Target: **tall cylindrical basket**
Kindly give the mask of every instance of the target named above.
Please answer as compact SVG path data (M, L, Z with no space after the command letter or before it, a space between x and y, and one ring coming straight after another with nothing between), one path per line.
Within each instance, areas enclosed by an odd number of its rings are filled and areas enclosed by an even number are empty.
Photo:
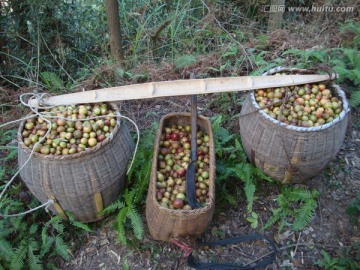
M103 218L97 214L115 200L123 190L128 162L132 155L134 146L130 133L124 122L118 120L111 136L95 146L79 153L68 155L46 155L34 152L29 161L20 172L20 176L33 195L41 202L43 203L51 199L56 202L48 208L53 212L66 217L64 210L68 211L72 213L76 220L83 222L91 222L99 220ZM31 149L24 144L21 135L25 122L21 122L18 133L18 163L21 168L30 157Z
M338 85L332 83L331 88L334 95L341 99L343 103L343 109L339 116L329 123L315 127L302 127L285 124L271 117L258 107L253 91L247 95L239 117L240 134L243 146L246 153L251 162L269 176L283 183L297 183L302 182L320 173L326 166L337 154L343 142L348 122L349 105L344 92ZM308 70L296 69L291 69L276 67L263 75L272 75L279 72L289 74L300 74L309 72ZM278 76L280 81L282 76Z
M209 158L210 162L209 166L209 192L207 202L205 206L197 209L189 210L177 210L166 208L160 205L156 198L156 185L159 144L162 130L164 126L168 126L172 124L181 125L189 125L191 122L191 114L185 113L173 113L165 116L161 119L160 124L156 138L154 148L154 156L152 166L152 170L146 204L146 214L147 222L151 236L156 240L170 242L177 239L184 239L193 241L203 233L210 222L214 213L215 203L215 168L214 141L210 121L206 118L202 116L198 116L197 122L200 129L209 135Z

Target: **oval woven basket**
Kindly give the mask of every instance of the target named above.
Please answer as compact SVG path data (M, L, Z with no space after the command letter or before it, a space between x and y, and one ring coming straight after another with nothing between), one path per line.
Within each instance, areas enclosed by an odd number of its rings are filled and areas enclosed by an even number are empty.
M83 222L93 222L104 218L97 214L116 199L117 199L124 186L127 167L128 162L132 154L134 146L128 127L117 119L117 123L111 135L99 144L82 152L69 155L46 155L34 152L29 161L20 172L20 176L33 195L41 202L43 203L51 199L56 202L48 208L53 212L66 218L64 211L67 210L73 214L76 220ZM18 162L20 167L24 165L32 150L23 144L21 133L25 123L25 121L20 124L17 136L19 145L18 150ZM117 111L114 105L112 105L113 109Z
M156 176L158 160L159 144L162 130L164 126L175 124L188 125L191 121L191 115L188 113L173 113L165 116L161 119L160 124L155 141L154 150L154 156L152 166L152 170L146 204L146 217L149 230L153 239L169 242L179 239L185 239L188 241L195 241L205 230L212 218L215 206L215 166L214 143L210 121L206 118L202 116L198 116L198 125L202 131L206 132L209 136L210 147L209 151L210 159L209 178L210 182L209 191L209 199L205 206L201 208L192 210L174 210L166 208L160 205L156 199Z
M320 173L326 166L337 154L343 142L348 122L349 105L344 92L338 85L332 84L331 86L333 93L343 101L343 110L337 118L327 124L314 127L301 127L285 124L271 117L261 110L256 102L254 93L250 92L247 96L240 113L239 119L240 133L244 149L250 161L266 174L282 183L300 183ZM298 74L309 73L309 70L297 69L289 69L281 67L277 67L265 73L264 75L272 75L278 72L284 72L288 74Z

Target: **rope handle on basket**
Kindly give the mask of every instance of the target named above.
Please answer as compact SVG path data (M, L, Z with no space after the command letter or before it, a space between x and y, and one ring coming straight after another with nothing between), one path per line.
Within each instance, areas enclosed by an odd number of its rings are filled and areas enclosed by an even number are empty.
M225 239L217 241L211 242L202 242L198 243L198 247L203 246L222 246L239 244L239 243L252 241L257 240L263 240L267 242L273 250L262 257L254 260L249 263L242 264L228 263L208 263L196 261L192 254L192 249L189 253L188 258L188 266L197 269L217 269L221 270L230 269L247 269L264 268L274 262L279 251L279 248L275 242L264 236L259 234L252 234L244 236L233 238Z
M49 94L43 93L26 93L19 96L21 104L25 106L30 108L34 115L27 116L14 121L11 121L4 124L0 125L0 129L1 128L10 124L16 123L37 116L42 119L48 123L50 127L43 137L36 143L31 151L29 156L22 166L16 172L5 186L0 195L0 200L1 200L5 192L9 187L23 168L24 168L31 158L37 145L43 142L48 134L50 133L52 124L47 118L62 118L66 120L71 120L73 119L63 117L46 115L46 118L40 111L39 113L38 109L43 109L52 108L56 106L50 106L36 107L29 105L29 102L25 102L24 99L25 96L30 96L29 100L37 99L38 103L36 104L43 104L43 97ZM4 214L0 213L0 217L6 218L7 217L15 217L25 215L32 212L44 207L46 212L48 212L48 208L56 202L52 199L48 199L48 201L39 206L30 209L24 212L13 214ZM131 119L127 117L119 114L112 116L126 119L134 125L137 133L137 139L132 160L126 173L127 175L130 171L134 162L138 147L140 138L140 132L138 127L136 123ZM90 118L82 119L80 120L84 121L89 120L97 118L103 118L107 117L107 115Z
M263 76L270 75L274 75L275 73L284 71L285 72L291 72L289 73L295 72L298 74L315 74L320 72L318 71L322 71L326 73L329 77L329 79L325 81L325 84L327 84L332 80L333 74L335 74L335 78L339 78L336 72L330 67L325 65L319 65L314 67L306 69L302 68L288 68L280 66L273 68L266 72L261 75Z

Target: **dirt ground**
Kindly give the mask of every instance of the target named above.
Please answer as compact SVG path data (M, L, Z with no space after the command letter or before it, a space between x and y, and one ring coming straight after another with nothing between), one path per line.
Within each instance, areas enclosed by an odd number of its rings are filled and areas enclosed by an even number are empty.
M309 180L305 185L315 189L320 193L316 212L310 224L302 230L296 232L288 230L283 231L279 234L277 229L269 229L264 232L259 231L271 215L271 210L277 207L274 199L279 193L279 187L271 185L265 182L258 192L258 198L254 204L254 211L260 215L260 225L258 229L254 230L250 227L250 223L246 221L246 203L244 198L240 198L236 207L216 209L213 219L203 236L207 240L214 240L242 236L255 232L260 233L275 241L279 247L279 253L274 262L265 269L319 269L314 263L323 258L320 251L324 250L332 256L342 256L340 252L343 247L350 247L352 243L360 242L359 223L350 222L349 216L344 212L360 188L360 110L352 110L345 140L338 155L327 167L323 173ZM146 226L145 208L138 210L142 215L145 226L145 238L134 248L119 245L115 240L116 236L113 226L114 217L109 218L97 226L92 233L88 233L76 243L78 247L70 261L61 263L61 269L67 270L74 269L82 270L99 269L190 269L181 249L174 244L154 241L151 237ZM171 112L190 111L190 101L188 97L172 99L162 99L143 101L130 101L122 104L121 109L124 114L134 119L139 125L140 129L145 128L165 114ZM235 248L230 246L222 249L214 248L207 250L195 249L194 253L202 262L211 256L219 258L230 263L241 259L248 262L265 255L268 251L263 241L253 241ZM206 116L210 116L215 113L206 106L210 97L199 96L198 107L200 113ZM229 108L229 114L235 114L239 107ZM355 258L357 250L350 250L350 256Z

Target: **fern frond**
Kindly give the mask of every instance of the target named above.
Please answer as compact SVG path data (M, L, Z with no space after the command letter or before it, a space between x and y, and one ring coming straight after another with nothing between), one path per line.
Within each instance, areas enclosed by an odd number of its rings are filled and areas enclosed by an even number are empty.
M346 67L346 66L345 62L339 59L332 59L329 61L329 65L330 64L332 65L334 70L335 70L335 68L339 67L345 69Z
M303 205L297 210L296 211L295 220L292 226L293 230L298 230L303 229L306 225L310 223L313 216L317 207L317 203L315 199L310 199L306 201L305 201Z
M310 191L306 189L300 188L286 188L288 189L284 189L284 197L285 197L290 201L304 201L308 200L312 198Z
M76 227L80 229L84 230L88 232L91 232L92 230L89 226L85 224L75 220L74 215L71 213L67 211L66 210L66 215L67 215L71 224Z
M136 190L135 189L129 190L127 189L124 194L124 199L126 206L132 206L133 204L133 199L135 195Z
M143 223L139 214L134 206L128 207L127 216L131 222L133 231L135 236L137 239L142 240L144 236L144 228Z
M282 218L282 212L280 208L276 209L275 209L271 212L273 212L272 215L265 224L263 230L265 230L272 226L274 224Z
M285 220L287 219L284 218L280 219L280 220L278 224L278 231L281 232L284 228L285 226L289 226L290 224Z
M18 217L12 218L10 220L12 226L14 230L20 230L23 225L28 223L24 223L22 219L23 219L23 216ZM19 209L19 206L21 209L21 204L17 204L19 205L12 205L10 206L14 209ZM7 213L7 211L4 212Z
M255 176L259 179L265 180L269 182L274 182L274 180L270 177L263 173L260 169L256 168L255 168L254 172Z
M237 157L240 161L245 162L247 161L247 157L243 148L238 137L237 139L236 137L235 142L235 146L237 153Z
M345 48L343 49L342 50L344 54L345 54L348 59L350 63L349 63L352 67L356 68L360 67L360 57L358 51L354 49Z
M112 203L100 212L99 215L103 215L113 213L118 210L122 209L125 205L122 201L118 200Z
M10 234L14 232L14 229L11 227L7 226L7 223L6 225L5 220L0 220L0 229L1 227L0 234L0 239L5 238L6 238L11 235Z
M289 208L290 204L287 197L288 197L286 193L285 192L281 194L277 197L277 199L276 200L280 207L280 209L283 209L289 211Z
M0 239L0 257L5 259L6 260L12 257L14 253L12 249L12 245L6 240L4 239Z
M49 89L50 90L60 90L64 88L64 83L58 75L54 73L50 72L42 72L41 71L40 76L46 85Z
M36 233L38 229L38 225L36 224L32 224L29 229L29 232L31 235Z
M348 76L349 80L350 80L356 85L360 85L360 68L358 69L356 69L350 70Z
M40 255L41 257L48 253L55 242L55 237L46 235L44 236L42 236L42 242Z
M148 188L150 179L152 167L152 154L143 165L141 171L138 176L138 180L135 188L133 188L137 190L136 191L133 198L133 204L136 204L140 202L143 196L143 195L147 189Z
M234 196L230 194L225 191L223 192L224 194L224 199L232 205L232 206L236 206L238 202L238 198L237 198Z
M122 257L122 266L123 270L129 270L130 269L127 262L127 258L126 257Z
M70 259L70 255L68 251L68 247L64 242L62 237L60 236L62 235L59 235L55 236L55 250L57 253L59 255L66 260Z
M236 165L232 168L231 169L240 180L241 178L244 182L251 178L254 172L254 168L251 164L247 163L242 163L244 164L238 164Z
M286 55L291 54L295 56L304 56L305 54L303 50L295 49L288 49L290 50L286 50L285 53L284 51L282 55Z
M128 210L128 209L126 206L119 211L119 212L116 219L117 240L121 242L124 245L128 244L127 243L127 241L125 231L125 227L126 217Z
M22 240L19 245L19 246L15 251L12 257L11 256L10 268L14 270L20 270L23 268L25 259L27 253L28 245L27 247L27 242L26 240Z
M58 233L63 233L64 231L64 225L62 224L62 220L61 216L54 216L47 222L46 223L44 227L50 228L51 227L55 229ZM44 228L43 229L44 231Z
M42 270L43 268L40 261L39 255L35 255L34 253L37 249L38 251L37 242L31 242L28 247L28 263L30 270Z

